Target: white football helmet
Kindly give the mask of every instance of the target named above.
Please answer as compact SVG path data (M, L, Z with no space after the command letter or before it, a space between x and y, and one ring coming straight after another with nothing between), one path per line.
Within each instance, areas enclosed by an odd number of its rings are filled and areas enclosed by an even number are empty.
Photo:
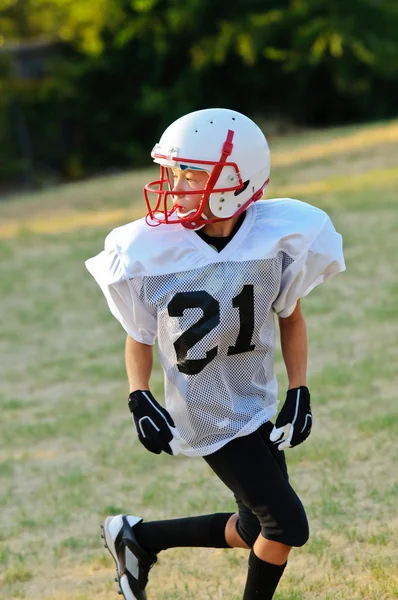
M249 205L262 197L270 176L270 153L267 141L261 130L254 122L244 115L229 109L205 109L184 115L167 128L151 153L154 162L160 164L160 179L149 183L143 188L148 209L147 222L151 225L174 223L178 222L191 229L197 229L207 224L236 216L245 210ZM170 168L195 169L204 170L210 174L204 189L184 192L173 192ZM171 199L177 195L201 194L201 199L197 210L182 216L177 213L177 205ZM207 217L202 213L207 205L213 217ZM150 198L155 194L155 200L151 202Z

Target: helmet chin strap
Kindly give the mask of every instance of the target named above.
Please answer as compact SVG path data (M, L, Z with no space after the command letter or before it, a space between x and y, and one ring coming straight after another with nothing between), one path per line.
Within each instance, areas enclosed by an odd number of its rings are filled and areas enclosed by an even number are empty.
M196 224L187 222L187 223L182 222L181 224L185 227L192 230L196 231L201 229L202 228L207 224L204 223L196 226L194 225ZM184 219L189 216L189 215L197 213L197 209L192 209L182 215L179 214L177 208L177 213L180 218L183 217ZM208 218L203 212L199 218L207 220Z
M222 153L219 161L215 165L211 172L208 180L206 184L206 189L203 197L207 205L209 205L209 199L213 189L221 173L227 158L231 155L233 148L233 144L234 130L228 130L227 136L222 149ZM196 226L193 223L189 224L181 223L186 227L197 231L206 225L204 224ZM208 219L204 213L202 212L200 216L201 219ZM184 217L197 211L192 210L184 215Z

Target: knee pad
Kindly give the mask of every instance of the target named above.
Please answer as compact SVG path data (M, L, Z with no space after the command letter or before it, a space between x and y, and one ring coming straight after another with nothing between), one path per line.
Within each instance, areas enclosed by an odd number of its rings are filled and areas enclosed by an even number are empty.
M292 543L288 544L296 547L300 547L304 546L307 542L309 538L309 530L308 521L305 521L301 526L297 527L292 536Z
M236 524L236 529L239 535L246 544L251 548L252 548L256 540L261 532L261 528L259 522L254 520L249 522L245 522L239 518Z
M258 518L261 524L261 533L264 538L284 544L289 546L298 547L304 546L309 537L309 530L308 521L304 510L298 512L286 514L285 518L280 518L278 523L267 515L262 515Z

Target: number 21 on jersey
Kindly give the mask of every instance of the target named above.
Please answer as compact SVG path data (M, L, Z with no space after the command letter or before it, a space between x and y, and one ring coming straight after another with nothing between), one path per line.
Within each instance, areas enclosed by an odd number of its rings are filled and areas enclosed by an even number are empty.
M203 311L203 316L183 333L174 343L177 356L177 367L180 372L189 375L197 374L218 355L218 345L206 352L206 357L198 359L187 359L188 351L206 335L220 324L220 306L218 301L205 290L190 292L178 292L171 300L168 305L168 313L170 317L181 317L186 309L199 308ZM242 291L232 299L232 306L239 309L240 326L235 345L228 347L227 355L233 355L253 351L255 347L251 342L254 329L254 285L244 285Z

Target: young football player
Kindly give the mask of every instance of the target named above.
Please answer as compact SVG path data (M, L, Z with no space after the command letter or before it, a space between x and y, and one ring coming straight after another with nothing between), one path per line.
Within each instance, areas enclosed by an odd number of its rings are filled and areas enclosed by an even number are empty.
M270 178L270 155L267 141L258 126L246 116L228 109L205 109L185 115L168 127L151 153L154 162L160 164L160 178L143 188L148 210L147 217L113 230L106 239L104 251L85 263L101 287L111 311L127 332L126 363L130 394L128 404L140 441L149 452L201 456L235 496L238 511L145 523L139 516L121 515L108 517L103 524L105 543L115 561L120 590L126 600L145 600L149 570L162 550L179 546L249 549L248 571L243 600L270 600L284 571L291 548L305 545L309 535L307 518L302 503L289 483L283 450L300 444L310 435L312 420L309 391L306 385L307 353L306 326L299 301L316 286L343 269L342 239L323 210L290 198L260 201ZM289 383L285 401L273 427L271 420L277 412L277 382L274 372L275 314L278 318L282 351ZM165 409L149 391L153 345L156 339L165 377Z

